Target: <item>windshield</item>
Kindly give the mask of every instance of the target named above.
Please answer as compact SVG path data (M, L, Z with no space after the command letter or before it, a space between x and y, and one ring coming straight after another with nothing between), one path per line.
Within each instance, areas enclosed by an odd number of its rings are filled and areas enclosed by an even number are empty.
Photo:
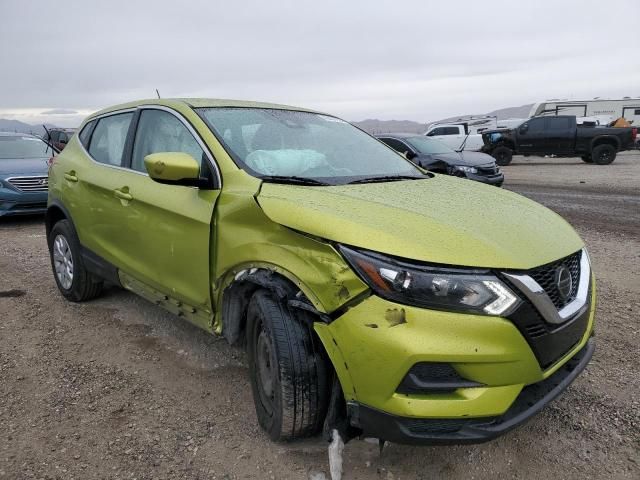
M41 139L29 136L20 136L10 135L8 136L0 135L0 160L7 159L19 159L42 158L47 157L52 155L51 148L44 142Z
M297 111L257 108L217 107L197 109L202 116L241 168L258 177L285 177L317 180L331 184L343 184L358 179L374 177L407 177L424 178L424 174L409 162L378 141L346 122L331 116Z
M415 137L405 138L405 141L415 148L419 153L424 154L437 154L456 153L455 151L441 141L429 138L425 136L417 136Z

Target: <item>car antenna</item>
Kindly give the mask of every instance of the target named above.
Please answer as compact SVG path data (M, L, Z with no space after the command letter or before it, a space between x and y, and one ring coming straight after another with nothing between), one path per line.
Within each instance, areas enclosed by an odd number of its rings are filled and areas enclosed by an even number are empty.
M158 99L162 99L161 98L160 94L157 88L155 89Z

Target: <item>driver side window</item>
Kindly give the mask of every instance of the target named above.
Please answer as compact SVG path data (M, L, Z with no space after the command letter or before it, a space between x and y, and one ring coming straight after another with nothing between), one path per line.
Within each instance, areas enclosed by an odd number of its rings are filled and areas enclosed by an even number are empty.
M528 127L527 129L527 133L538 133L543 131L544 129L544 118L535 118L530 120L527 123Z
M183 123L171 113L162 110L146 109L141 112L137 128L134 144L131 165L131 169L145 173L144 157L152 153L169 152L180 152L189 154L202 166L203 151L199 144L191 133Z

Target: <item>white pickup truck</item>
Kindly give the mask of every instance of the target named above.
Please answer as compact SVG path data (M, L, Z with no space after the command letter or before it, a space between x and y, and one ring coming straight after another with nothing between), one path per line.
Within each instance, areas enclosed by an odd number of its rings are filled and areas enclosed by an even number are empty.
M451 148L459 151L464 143L464 150L479 151L483 145L482 134L470 133L468 123L452 123L450 124L432 124L425 133L425 135L441 141L446 144Z

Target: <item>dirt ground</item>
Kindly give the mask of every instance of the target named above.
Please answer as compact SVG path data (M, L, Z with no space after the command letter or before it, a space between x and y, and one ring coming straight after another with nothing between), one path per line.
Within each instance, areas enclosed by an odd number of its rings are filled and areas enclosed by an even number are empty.
M84 304L69 304L58 294L49 265L42 217L0 220L0 479L40 478L45 479L307 479L328 472L326 444L319 438L288 444L271 443L256 424L244 353L123 290L110 289L100 299ZM344 451L344 479L493 479L498 478L605 479L640 479L640 154L623 154L610 166L585 165L578 159L516 158L511 166L505 167L506 187L549 206L573 224L587 243L598 279L597 351L591 363L567 392L526 425L490 443L476 446L416 448L389 444L380 456L377 445L363 441L349 442Z

